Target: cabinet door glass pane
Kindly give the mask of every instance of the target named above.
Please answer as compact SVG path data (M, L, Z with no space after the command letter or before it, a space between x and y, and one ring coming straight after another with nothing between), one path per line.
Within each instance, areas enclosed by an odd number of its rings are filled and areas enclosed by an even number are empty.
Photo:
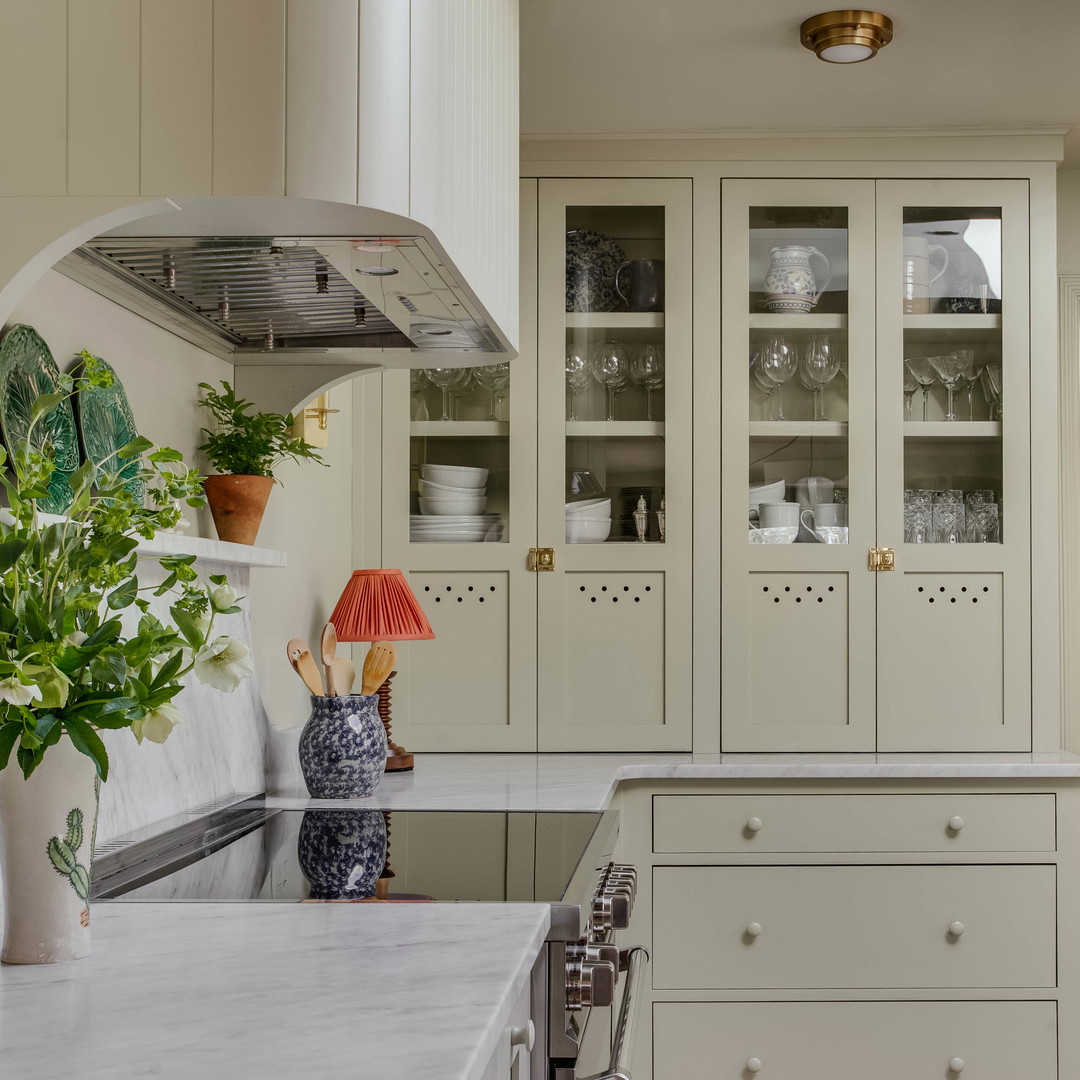
M509 424L510 364L502 363L484 367L414 369L410 374L411 459L410 464L410 541L416 543L450 543L509 542Z
M748 349L749 469L749 542L754 544L801 543L845 544L848 540L848 215L846 207L810 206L753 206L749 214L749 334ZM867 356L858 361L871 366L874 358Z
M902 303L904 315L904 538L906 543L998 543L1002 540L1002 338L1001 209L997 207L919 207L904 208Z
M665 527L665 389L668 374L664 310L665 209L657 206L568 206L566 211L565 458L565 537L566 543L663 542Z

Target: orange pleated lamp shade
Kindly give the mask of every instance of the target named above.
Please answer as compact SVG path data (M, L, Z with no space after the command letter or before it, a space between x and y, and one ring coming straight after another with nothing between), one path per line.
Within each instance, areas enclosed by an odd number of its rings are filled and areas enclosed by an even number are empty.
M432 639L435 634L400 569L364 569L353 572L330 618L339 640L347 641L411 640Z

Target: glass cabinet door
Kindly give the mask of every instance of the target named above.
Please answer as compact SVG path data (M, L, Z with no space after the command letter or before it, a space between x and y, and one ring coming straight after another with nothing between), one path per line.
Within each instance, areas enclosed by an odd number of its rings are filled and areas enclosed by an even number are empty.
M873 750L873 622L875 588L865 566L875 527L874 191L872 181L725 181L723 193L723 593L724 713L723 750Z
M538 574L539 636L539 726L541 750L689 749L690 532L692 479L691 189L688 180L540 180L538 228L538 546L555 548L555 572Z
M896 571L879 576L879 748L883 750L1026 750L1030 748L1030 544L1028 352L1027 188L1025 181L879 181L879 360L878 541L895 549Z

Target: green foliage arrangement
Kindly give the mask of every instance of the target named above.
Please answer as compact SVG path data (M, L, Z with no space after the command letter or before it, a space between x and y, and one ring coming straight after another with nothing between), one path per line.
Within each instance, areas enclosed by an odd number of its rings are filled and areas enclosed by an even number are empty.
M55 456L41 422L58 404L88 388L112 385L114 375L85 349L75 375L62 375L60 392L36 398L27 437L0 454L0 477L9 508L0 512L0 769L8 765L14 748L19 768L29 778L49 748L66 735L80 752L93 759L101 781L107 779L109 762L100 730L130 728L137 739L162 742L182 718L173 702L190 671L202 682L232 691L253 670L246 643L212 633L216 615L238 611L235 592L220 574L201 579L193 555L156 556L167 575L151 592L169 604L169 620L156 618L136 577L137 545L178 522L181 504L196 507L206 504L198 471L186 467L179 452L139 437L117 452L111 461L84 463L69 480L74 500L65 518L42 516L37 507L55 470ZM134 461L148 490L148 507L127 488L132 474L120 475Z
M197 404L209 411L215 422L215 430L201 429L207 440L197 448L206 454L216 470L223 474L273 477L275 468L284 460L312 460L325 465L317 451L303 439L292 436L295 416L262 412L252 412L253 402L237 397L229 382L222 382L223 393L207 382L198 385L206 392Z

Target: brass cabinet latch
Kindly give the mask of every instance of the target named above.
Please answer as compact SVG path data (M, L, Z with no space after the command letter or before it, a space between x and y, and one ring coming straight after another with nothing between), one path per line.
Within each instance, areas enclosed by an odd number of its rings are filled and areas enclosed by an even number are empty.
M555 548L530 548L528 559L528 570L534 572L555 571Z
M894 550L889 547L875 547L868 550L868 569L875 572L890 571L895 570L895 557Z

